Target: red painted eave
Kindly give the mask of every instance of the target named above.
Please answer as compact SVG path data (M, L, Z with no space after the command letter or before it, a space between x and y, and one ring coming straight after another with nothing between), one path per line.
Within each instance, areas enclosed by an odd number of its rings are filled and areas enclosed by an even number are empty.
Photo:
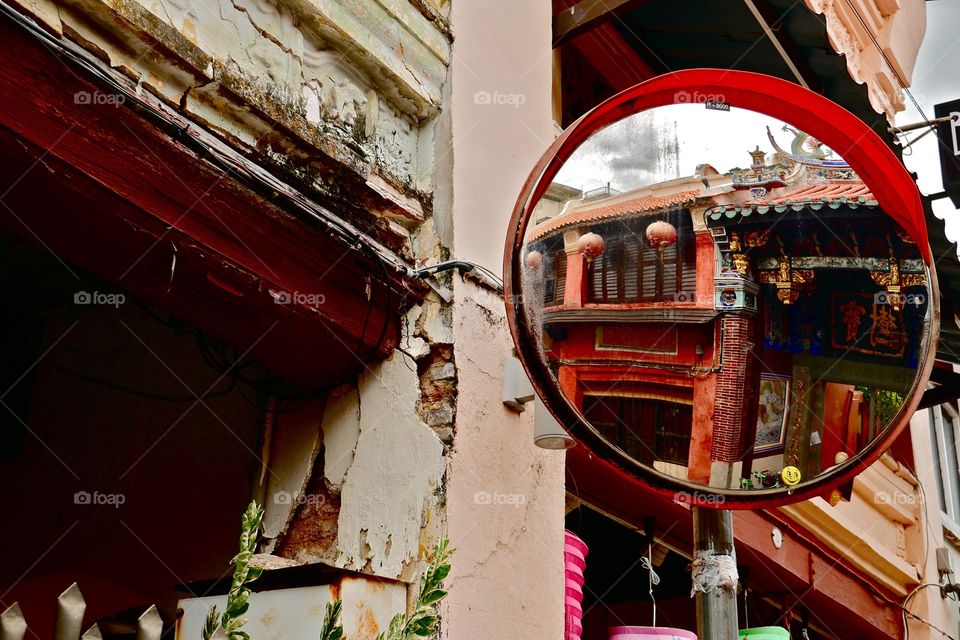
M288 212L175 141L131 109L110 104L79 104L73 97L82 91L94 96L99 89L14 25L0 20L0 101L0 150L4 179L0 226L46 247L66 262L74 264L258 358L271 371L306 388L325 386L361 369L366 361L381 358L397 344L403 283L383 274L383 268L364 254L343 245L311 222ZM301 296L299 303L277 304L278 296L291 293Z
M663 196L646 195L611 204L593 207L581 207L576 211L558 216L532 228L531 233L531 239L536 239L565 228L573 226L600 223L612 219L620 219L639 214L669 209L694 202L699 192L695 190L687 190Z

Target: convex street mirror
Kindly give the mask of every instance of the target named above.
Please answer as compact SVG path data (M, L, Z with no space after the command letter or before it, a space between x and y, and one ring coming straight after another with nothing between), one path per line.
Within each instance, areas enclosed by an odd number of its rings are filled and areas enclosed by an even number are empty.
M907 423L929 376L937 330L937 295L918 193L908 174L879 138L855 117L824 98L780 80L741 72L698 70L652 80L611 99L570 127L545 154L527 183L514 212L505 260L508 314L520 356L545 405L581 444L674 499L704 506L735 508L781 504L829 492L875 461Z

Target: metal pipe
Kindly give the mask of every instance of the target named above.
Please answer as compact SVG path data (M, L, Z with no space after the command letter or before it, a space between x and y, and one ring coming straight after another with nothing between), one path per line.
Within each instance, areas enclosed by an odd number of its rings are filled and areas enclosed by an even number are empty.
M753 15L763 30L766 35L790 70L796 78L798 83L806 89L810 89L808 84L781 44L752 0L744 0L745 4Z
M907 132L948 122L953 120L953 116L944 116L935 119L897 127L888 127L888 131L894 134L898 134Z
M693 507L694 543L693 583L695 596L698 637L702 640L738 640L737 587L737 574L731 511Z

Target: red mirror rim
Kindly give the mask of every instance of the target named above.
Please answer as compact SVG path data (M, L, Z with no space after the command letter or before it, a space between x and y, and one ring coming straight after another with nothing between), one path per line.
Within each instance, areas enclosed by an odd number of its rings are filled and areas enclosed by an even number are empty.
M932 371L939 320L939 298L920 194L912 178L885 142L860 119L827 98L795 84L774 77L750 72L720 69L695 69L673 72L647 80L604 101L563 131L540 158L522 187L508 227L504 259L504 297L509 325L520 358L536 391L553 415L580 443L596 454L592 459L598 464L610 464L628 480L679 501L708 507L734 509L768 508L801 501L827 492L847 482L876 461L907 426ZM823 472L818 479L791 489L781 488L748 492L699 486L666 477L642 466L592 431L568 402L556 384L547 384L551 377L544 363L539 361L536 340L522 325L521 269L513 270L513 264L519 264L529 214L570 155L593 133L606 126L636 113L680 102L676 96L695 92L716 96L734 107L748 109L779 119L811 135L835 151L859 174L876 198L881 209L902 226L915 242L929 272L931 315L914 393L883 436L833 471ZM709 496L722 496L723 500L702 500Z

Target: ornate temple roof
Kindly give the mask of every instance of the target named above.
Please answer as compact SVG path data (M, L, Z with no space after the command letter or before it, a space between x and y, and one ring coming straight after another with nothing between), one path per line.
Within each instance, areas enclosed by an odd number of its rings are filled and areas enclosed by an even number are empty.
M804 186L773 197L752 200L744 204L751 205L765 205L784 204L804 202L836 202L845 199L849 201L864 201L876 203L874 196L861 180L852 180L848 181L842 181L808 184Z
M784 126L784 130L795 134L789 152L780 146L768 128L766 133L775 151L769 160L758 147L749 153L753 160L750 169L733 169L725 175L706 165L701 165L694 176L672 180L599 199L569 201L561 214L530 229L529 240L536 240L570 227L584 227L590 224L631 217L696 204L707 205L706 216L715 221L771 212L800 211L804 209L876 207L878 202L861 179L844 160L832 157L832 152L807 134Z
M610 203L617 198L607 198L589 203L594 206L573 209L534 227L530 233L530 239L535 240L565 228L590 223L596 223L615 218L626 218L631 216L690 204L696 201L699 196L700 190L686 190L664 195L654 195L648 194Z

